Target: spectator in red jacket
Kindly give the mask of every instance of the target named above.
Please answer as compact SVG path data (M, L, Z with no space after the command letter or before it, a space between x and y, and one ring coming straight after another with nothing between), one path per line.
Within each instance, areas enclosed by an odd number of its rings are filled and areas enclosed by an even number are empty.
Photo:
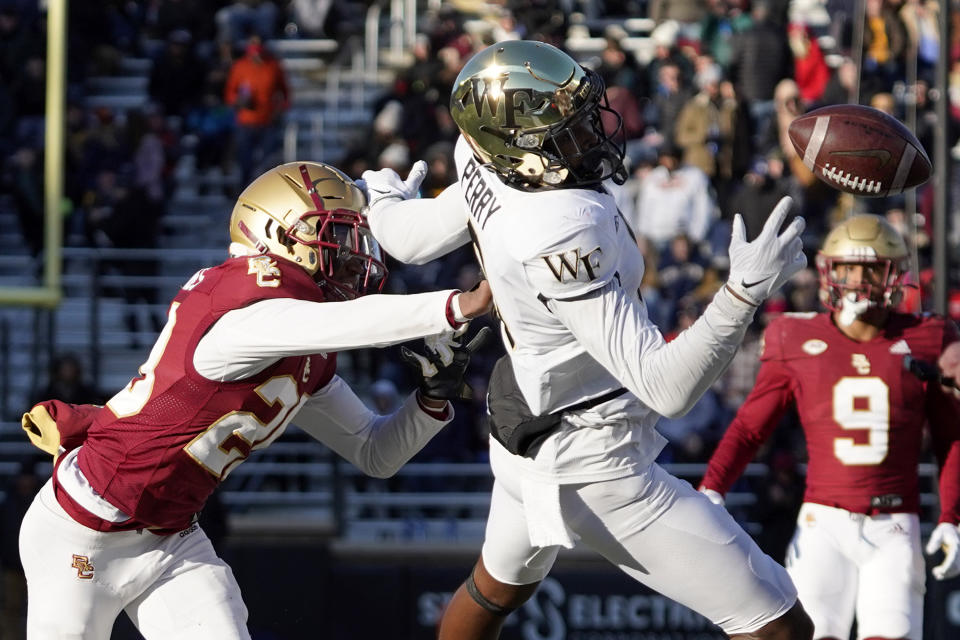
M806 106L820 101L830 77L830 72L821 49L816 39L812 38L808 27L804 24L794 23L788 27L788 38L794 61L794 77L799 88L801 98Z

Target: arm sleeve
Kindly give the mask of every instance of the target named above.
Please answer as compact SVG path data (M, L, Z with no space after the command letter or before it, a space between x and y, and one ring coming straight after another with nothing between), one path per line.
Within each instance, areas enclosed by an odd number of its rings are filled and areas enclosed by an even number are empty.
M452 410L445 421L435 419L419 408L415 393L411 394L397 411L387 416L377 415L365 405L339 376L335 376L331 382L322 389L313 394L297 415L293 422L304 431L330 448L368 475L383 478L391 476L425 445L453 416Z
M710 459L701 487L725 494L740 476L759 448L770 436L793 399L790 376L780 360L768 360L763 362L758 373L756 384L728 428Z
M960 403L952 394L946 393L938 384L930 382L927 389L927 414L933 449L939 466L940 517L939 522L960 523ZM943 348L957 340L959 336L955 325L947 320L944 330Z
M638 297L625 295L615 279L601 289L574 300L550 300L547 305L571 331L590 354L645 404L666 417L679 417L686 413L727 367L742 340L755 308L736 300L724 288L719 292L700 318L670 343L666 343L653 323L648 319L645 305Z
M342 302L316 302L287 298L267 299L243 308L229 311L220 318L200 341L194 354L194 366L201 375L212 380L234 380L253 375L281 357L391 345L452 330L446 316L447 301L452 290L411 295L373 295Z
M960 405L955 398L944 393L938 384L932 382L928 384L927 399L927 412L933 448L936 456L939 468L940 517L939 522L960 523Z
M379 243L390 256L404 263L423 264L442 256L470 241L466 213L461 195L459 184L454 183L435 198L413 199L384 203L369 211L368 218L371 230Z

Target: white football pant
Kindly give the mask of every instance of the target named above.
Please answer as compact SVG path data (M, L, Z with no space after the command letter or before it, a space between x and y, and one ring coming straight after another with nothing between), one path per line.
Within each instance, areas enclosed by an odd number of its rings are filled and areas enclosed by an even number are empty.
M247 612L231 569L218 557L205 533L196 525L176 534L161 536L145 531L102 533L83 526L71 519L55 499L51 480L38 493L24 518L20 531L20 554L28 585L27 635L30 640L109 640L116 617L124 610L147 640L245 640L251 638L246 628Z
M797 601L796 591L783 567L763 552L723 507L714 504L686 482L672 476L654 463L644 473L619 479L559 486L560 509L564 521L574 536L641 583L703 615L730 634L752 632L787 612ZM528 530L528 509L535 510L537 506L524 505L520 481L513 474L496 474L482 557L489 575L506 584L529 584L544 579L557 557L560 546L539 547L531 545Z
M831 637L847 639L856 615L858 638L879 637L921 640L925 570L921 549L919 520L917 515L904 513L868 516L818 504L805 503L799 512L797 528L787 552L786 567L798 590L800 599L815 625L815 638Z

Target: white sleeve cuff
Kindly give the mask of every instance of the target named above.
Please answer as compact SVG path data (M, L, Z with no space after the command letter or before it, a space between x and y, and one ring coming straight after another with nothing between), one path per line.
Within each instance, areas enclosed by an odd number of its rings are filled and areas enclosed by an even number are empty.
M458 323L465 323L471 320L463 314L460 306L459 301L460 293L454 295L452 299L450 304L454 319Z

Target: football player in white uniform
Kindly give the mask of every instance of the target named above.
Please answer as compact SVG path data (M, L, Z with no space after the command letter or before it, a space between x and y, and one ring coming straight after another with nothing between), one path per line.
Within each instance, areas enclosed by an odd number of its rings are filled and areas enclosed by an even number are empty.
M683 415L724 370L738 347L758 305L806 263L799 237L805 223L799 218L779 232L792 202L780 201L757 240L747 244L742 219L736 217L730 249L730 279L696 323L668 344L650 320L639 289L644 259L602 181L624 179L622 140L604 129L600 114L620 117L606 106L602 79L553 46L528 40L494 44L469 60L456 80L450 108L462 134L455 151L459 180L434 199L415 199L425 168L419 162L405 181L389 169L365 172L362 180L370 200L370 229L390 254L405 262L424 263L472 240L493 294L508 355L495 366L487 393L493 433L489 453L495 481L482 556L445 611L438 636L443 640L496 639L506 615L527 600L550 569L560 548L584 542L635 579L708 617L733 638L809 640L813 628L783 567L764 554L726 512L653 463L665 441L653 428L659 416Z
M361 213L367 203L360 189L338 169L319 163L289 163L266 172L243 191L230 219L231 257L219 265L199 271L182 288L169 307L169 319L139 374L103 407L45 401L23 416L23 425L36 444L56 457L54 472L25 515L20 530L20 553L28 584L27 637L106 640L120 611L126 611L145 639L245 640L247 611L232 571L218 556L194 517L220 482L255 450L264 448L281 435L290 420L367 473L384 478L394 473L453 417L448 399L459 396L466 363L481 334L466 346L443 336L433 339L427 358L404 351L424 376L420 387L392 415L380 416L368 409L336 373L336 351L393 343L450 331L451 325L484 312L491 302L484 286L463 294L451 291L404 296L359 296L378 291L386 274L381 255Z

